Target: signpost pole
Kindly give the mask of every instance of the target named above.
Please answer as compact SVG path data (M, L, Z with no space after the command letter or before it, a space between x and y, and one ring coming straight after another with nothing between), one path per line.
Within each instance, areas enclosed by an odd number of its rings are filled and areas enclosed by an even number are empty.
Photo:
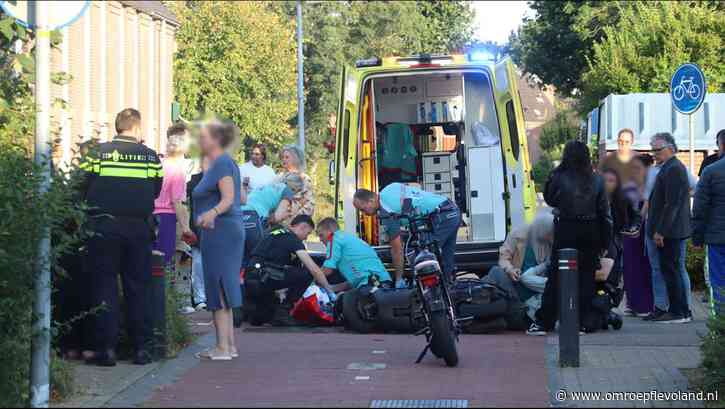
M689 167L691 175L695 175L695 157L694 134L694 123L693 119L694 113L688 115L688 123L689 145Z
M44 226L42 237L39 244L37 270L34 286L35 296L33 307L33 316L34 320L32 328L30 390L31 406L35 408L48 408L49 399L50 320L51 308L50 304L51 288L50 259L50 232L48 226ZM36 84L35 88L36 111L35 161L41 167L42 179L40 190L42 196L50 187L50 160L51 156L49 135L50 127L50 51L49 8L40 6L38 1L32 2L37 20L35 52L36 56Z

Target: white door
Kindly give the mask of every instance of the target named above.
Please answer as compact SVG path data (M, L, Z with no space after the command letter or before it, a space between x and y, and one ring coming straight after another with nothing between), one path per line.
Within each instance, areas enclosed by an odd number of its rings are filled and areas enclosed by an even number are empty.
M500 145L488 147L473 147L468 149L468 171L472 241L497 242L504 241L506 234L506 207L504 196L505 192L502 155Z

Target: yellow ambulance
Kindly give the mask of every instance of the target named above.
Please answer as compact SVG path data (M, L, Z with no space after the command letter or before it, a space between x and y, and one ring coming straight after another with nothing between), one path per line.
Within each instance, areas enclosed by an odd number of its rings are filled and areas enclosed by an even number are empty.
M456 257L459 270L484 272L497 262L499 247L511 229L531 221L536 209L536 195L531 177L523 113L517 86L517 74L510 58L495 62L488 53L475 52L461 55L422 55L411 57L372 58L358 61L354 67L344 67L341 75L334 160L330 164L330 180L335 186L335 215L346 231L357 234L376 248L386 262L390 260L387 238L378 219L361 214L352 206L355 189L364 188L377 192L392 182L406 183L450 198L460 207L463 219L459 232Z

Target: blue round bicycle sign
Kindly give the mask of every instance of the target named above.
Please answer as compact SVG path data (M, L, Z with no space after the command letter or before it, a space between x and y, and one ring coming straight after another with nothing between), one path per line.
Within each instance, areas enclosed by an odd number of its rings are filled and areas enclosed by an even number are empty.
M704 74L698 65L691 63L686 63L677 68L671 79L670 90L673 105L676 110L684 114L691 114L697 111L702 104L705 98L707 88Z

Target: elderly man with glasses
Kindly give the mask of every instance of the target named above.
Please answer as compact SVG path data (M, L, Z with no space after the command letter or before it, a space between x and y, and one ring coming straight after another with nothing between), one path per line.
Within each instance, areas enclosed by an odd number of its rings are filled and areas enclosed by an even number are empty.
M691 235L690 194L690 182L687 169L676 156L677 148L673 135L667 133L657 133L652 139L651 146L659 168L649 198L646 227L647 236L654 244L654 249L648 248L653 264L653 271L658 267L665 285L669 304L666 308L662 305L658 306L658 310L649 318L654 321L669 323L680 323L689 322L691 318L687 281L682 273L682 267L684 254L683 247L686 240ZM657 299L657 288L654 293Z

